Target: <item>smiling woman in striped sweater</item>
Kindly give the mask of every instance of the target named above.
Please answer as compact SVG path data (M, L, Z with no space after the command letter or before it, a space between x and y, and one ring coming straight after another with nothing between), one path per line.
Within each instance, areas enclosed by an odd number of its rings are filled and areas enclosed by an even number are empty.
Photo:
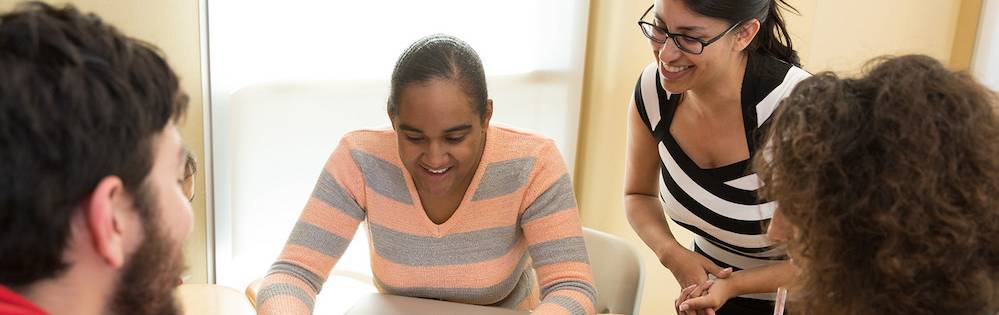
M492 101L488 99L482 65L475 51L462 40L444 35L433 35L417 41L401 56L393 72L388 110L393 129L353 131L344 136L324 167L314 191L284 249L263 282L256 302L259 314L311 314L316 295L362 220L368 224L374 281L380 292L534 311L539 314L594 314L595 292L572 187L565 165L552 140L505 127L491 126Z

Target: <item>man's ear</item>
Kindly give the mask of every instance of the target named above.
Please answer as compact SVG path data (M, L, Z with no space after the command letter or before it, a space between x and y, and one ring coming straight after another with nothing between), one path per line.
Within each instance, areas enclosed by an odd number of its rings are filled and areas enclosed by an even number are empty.
M100 180L91 194L81 205L92 244L97 253L111 266L116 268L123 266L125 253L124 232L125 222L116 209L127 203L123 200L126 196L121 179L115 176L109 176Z

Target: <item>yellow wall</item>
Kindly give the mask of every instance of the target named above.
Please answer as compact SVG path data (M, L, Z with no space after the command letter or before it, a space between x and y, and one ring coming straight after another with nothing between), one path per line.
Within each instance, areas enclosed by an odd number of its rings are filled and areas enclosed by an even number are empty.
M127 35L152 43L162 50L170 64L181 80L182 89L187 92L190 98L189 110L186 118L179 127L187 147L194 151L200 162L204 160L203 113L200 56L199 3L195 0L75 0L73 1L46 1L54 4L72 3L82 11L95 13ZM188 266L189 282L205 283L207 279L207 271L204 178L203 172L199 172L196 179L197 192L193 206L195 219L190 238L184 249ZM0 10L10 10L18 1L0 0Z
M790 0L800 11L802 16L790 16L791 29L805 69L814 72L828 70L851 73L856 71L867 60L885 54L895 55L917 53L929 55L947 64L951 60L962 0L923 1L897 0L864 1L858 0L825 1L821 0ZM965 53L970 58L970 50ZM976 12L972 17L978 17Z
M639 16L653 2L649 0L591 0L589 25L575 173L575 187L584 225L621 236L640 250L646 267L646 279L641 312L645 314L673 314L672 303L680 291L674 279L631 229L623 211L623 177L625 150L627 107L640 71L644 65L653 60L650 47L635 23ZM790 0L791 4L801 11L801 16L789 16L788 20L795 46L799 50L805 69L814 72L828 70L853 73L867 60L883 54L923 53L935 57L957 69L968 68L981 0L951 0L929 1L893 0L866 1L860 0ZM690 232L671 224L671 228L682 244L690 244Z

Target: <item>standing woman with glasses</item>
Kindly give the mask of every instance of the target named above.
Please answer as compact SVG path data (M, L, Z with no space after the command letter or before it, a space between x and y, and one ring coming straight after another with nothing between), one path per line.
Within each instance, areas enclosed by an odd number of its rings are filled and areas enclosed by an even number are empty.
M643 71L636 86L629 116L629 136L625 194L625 208L631 225L684 289L674 305L683 314L771 314L773 310L773 292L793 276L784 250L767 239L764 228L772 216L775 204L757 198L756 191L762 185L748 164L768 124L769 116L797 83L811 75L801 69L779 9L787 4L781 0L658 0L640 17L639 26L650 42L654 59ZM668 227L664 213L677 223L695 234L693 247L688 248L678 243Z

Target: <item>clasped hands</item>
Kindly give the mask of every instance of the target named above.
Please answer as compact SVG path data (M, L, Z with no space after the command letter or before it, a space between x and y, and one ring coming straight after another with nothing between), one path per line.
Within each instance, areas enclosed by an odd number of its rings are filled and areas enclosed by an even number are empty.
M670 269L681 285L687 285L676 300L674 305L678 315L714 315L716 310L720 308L726 301L736 295L729 279L733 272L732 268L723 269L699 255L690 252L681 254L690 256L681 259L678 264L674 263Z
M734 296L730 288L728 277L732 272L731 267L721 271L719 277L708 273L707 280L699 284L693 284L683 289L674 304L677 314L682 315L715 315L715 310L719 309L727 300Z

